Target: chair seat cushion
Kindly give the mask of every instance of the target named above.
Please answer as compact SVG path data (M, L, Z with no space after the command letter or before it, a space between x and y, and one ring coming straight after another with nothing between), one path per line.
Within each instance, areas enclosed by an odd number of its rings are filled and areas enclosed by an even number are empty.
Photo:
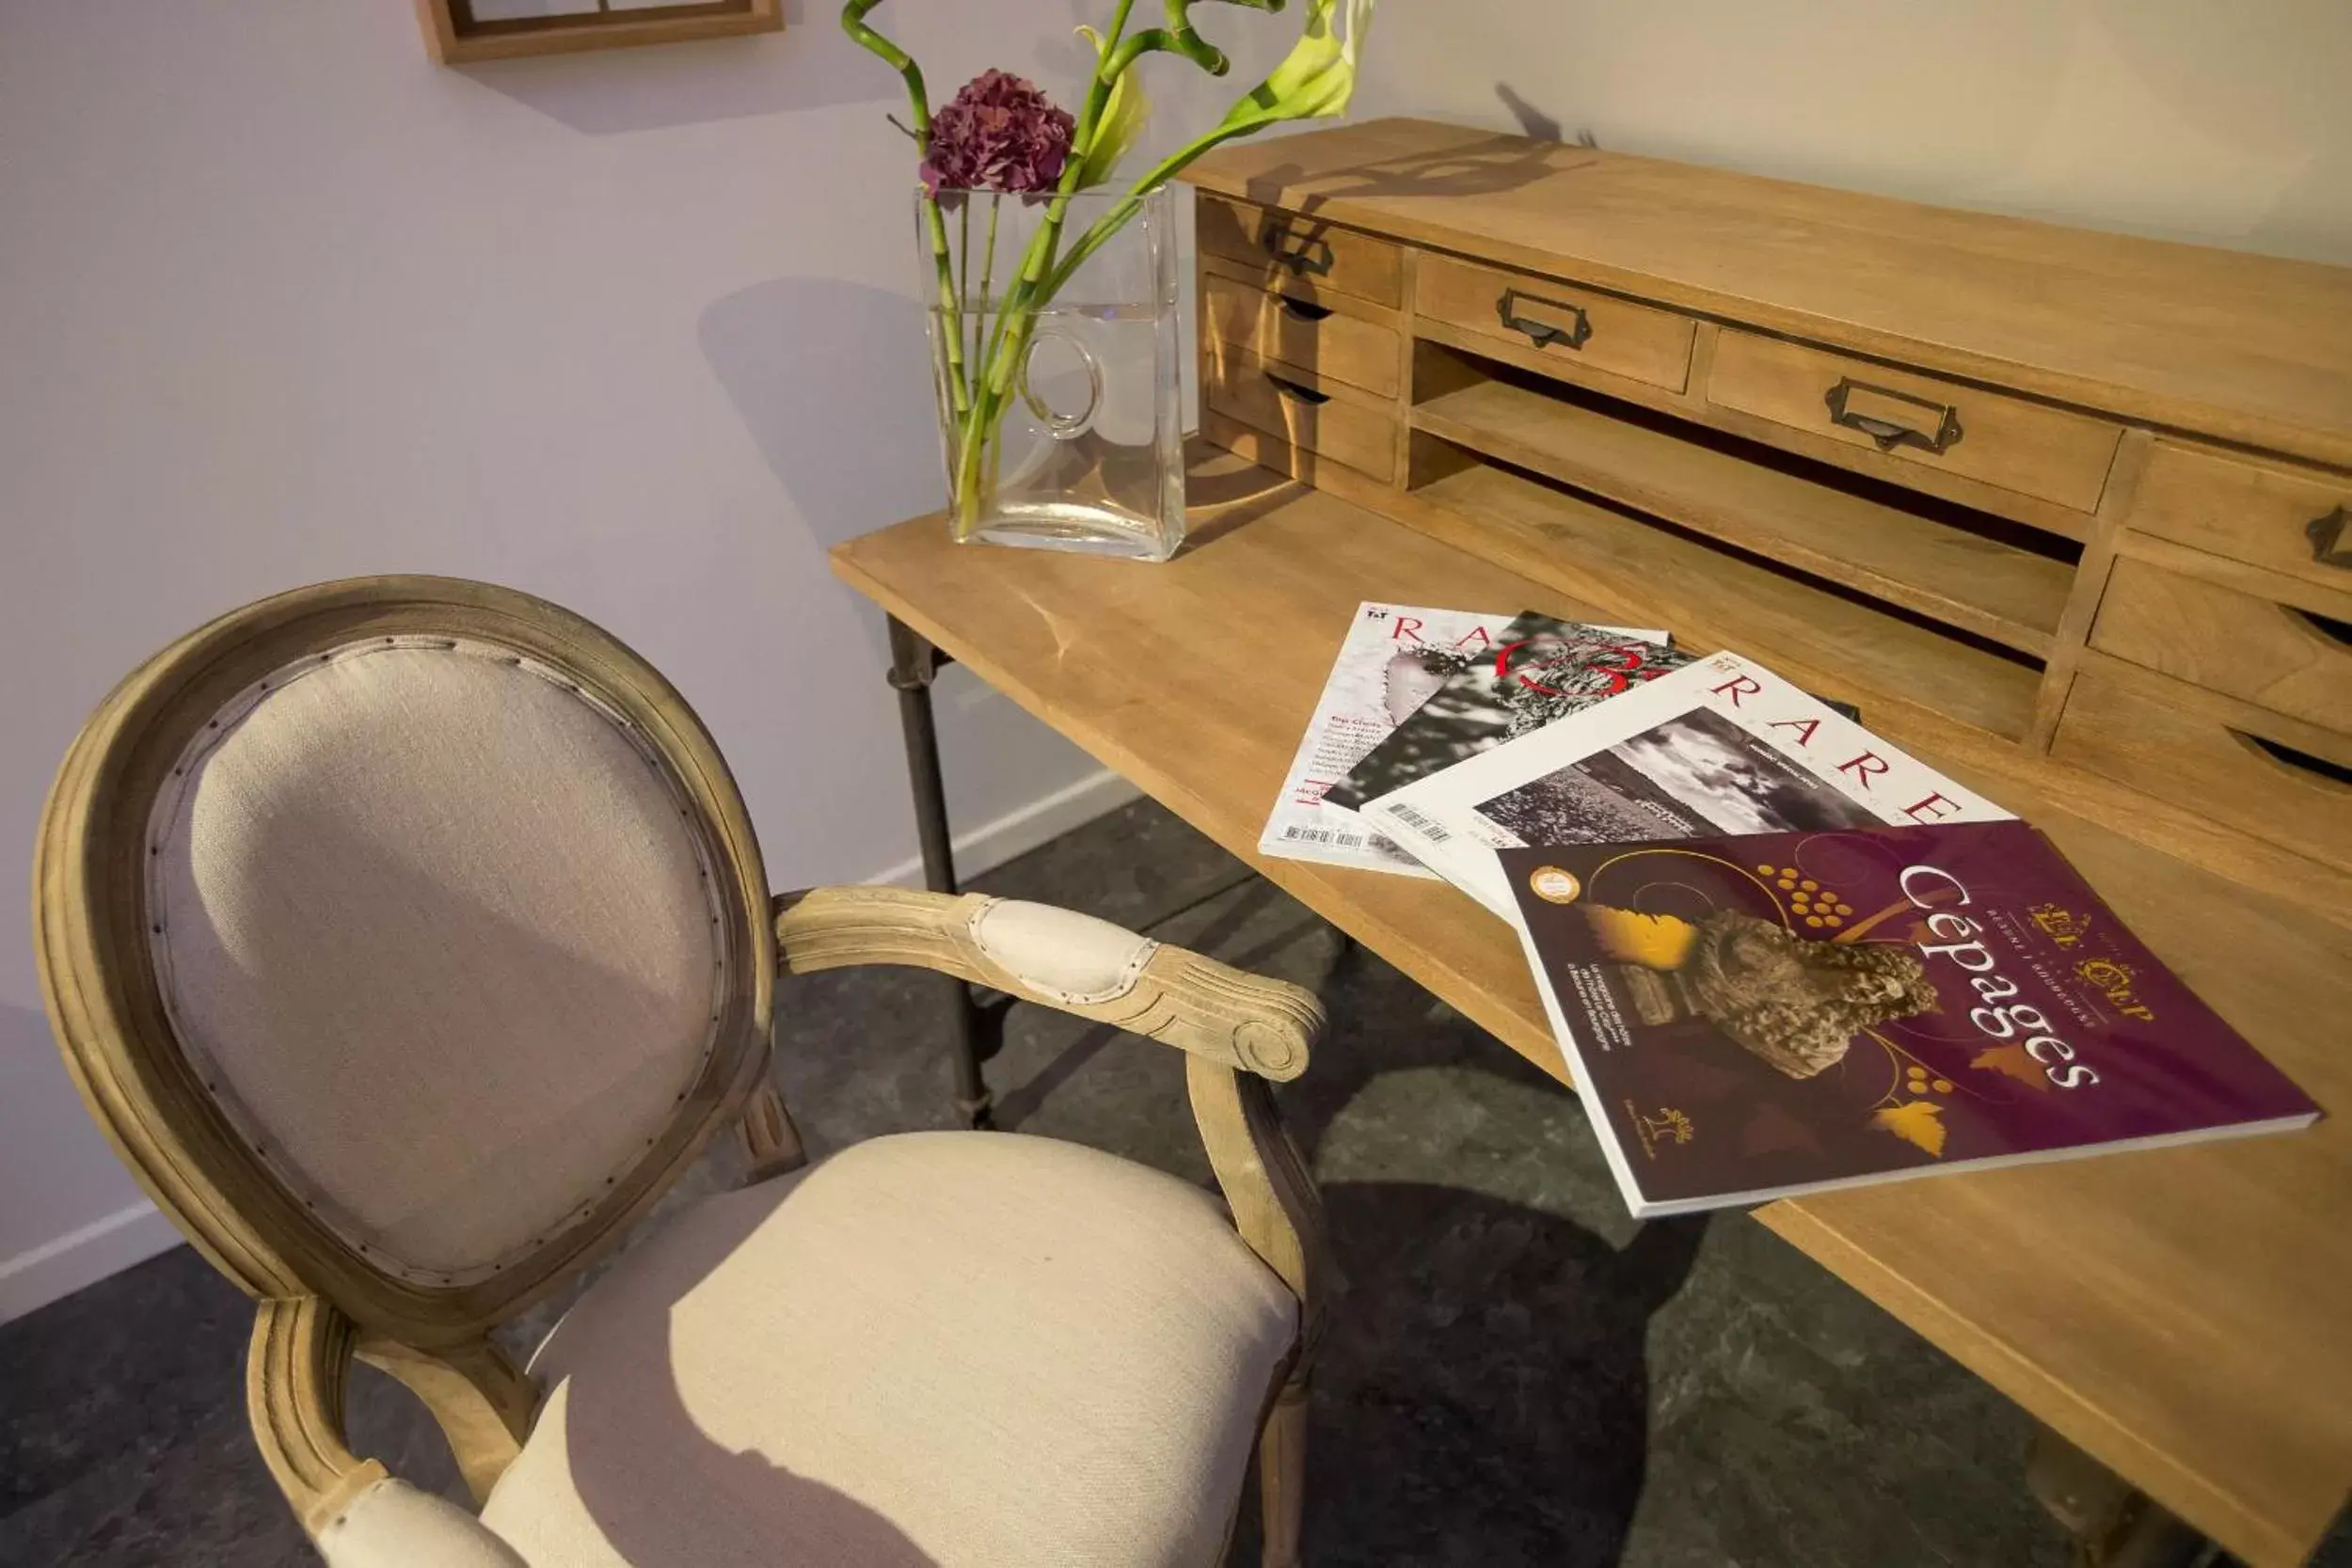
M1238 1237L1214 1198L1176 1178L1082 1147L1030 1136L930 1132L875 1139L800 1173L692 1207L618 1261L560 1324L532 1365L548 1396L532 1433L481 1514L534 1568L869 1568L1207 1567L1218 1560L1272 1379L1296 1336L1295 1300Z

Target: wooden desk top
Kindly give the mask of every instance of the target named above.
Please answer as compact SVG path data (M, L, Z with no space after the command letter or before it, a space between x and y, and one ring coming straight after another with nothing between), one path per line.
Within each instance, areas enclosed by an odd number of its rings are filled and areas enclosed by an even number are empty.
M1334 221L1578 280L2125 416L2352 467L2352 270L1949 209L1424 121L1391 119L1223 147L1186 170L1185 181L1223 194L1321 214Z
M2328 1527L2352 1479L2352 1119L2342 1113L2312 1132L1899 1183L1766 1207L1758 1218L2063 1434L2259 1568L2299 1563ZM1255 845L1354 609L1366 599L1596 616L1557 591L1222 452L1206 453L1192 479L1193 546L1161 566L949 543L942 520L922 518L843 545L832 556L836 574L1259 871L1548 1071L1566 1076L1515 938L1449 886L1259 856ZM2142 847L2005 781L1981 786L2049 832L2155 950L2324 1105L2352 1110L2352 931Z

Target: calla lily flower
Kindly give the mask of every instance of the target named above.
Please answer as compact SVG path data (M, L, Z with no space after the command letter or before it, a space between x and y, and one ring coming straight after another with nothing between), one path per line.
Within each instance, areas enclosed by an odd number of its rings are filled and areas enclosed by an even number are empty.
M1300 41L1265 81L1237 103L1216 128L1220 140L1279 121L1343 115L1355 88L1361 48L1371 24L1375 0L1307 0L1304 29Z
M1108 182L1120 160L1132 149L1150 115L1151 107L1136 71L1130 68L1118 74L1090 142L1083 157L1075 189L1088 189ZM1092 27L1083 25L1076 30L1102 55L1103 39Z

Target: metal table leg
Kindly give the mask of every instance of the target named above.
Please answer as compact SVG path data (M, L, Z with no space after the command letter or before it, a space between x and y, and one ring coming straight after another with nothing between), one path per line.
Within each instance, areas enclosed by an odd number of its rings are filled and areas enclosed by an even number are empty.
M931 891L951 895L959 893L950 842L930 687L946 657L918 633L893 616L887 619L893 663L887 679L898 693L925 882ZM992 1095L981 1073L994 1022L965 982L945 975L942 982L952 989L951 1035L958 1111L974 1129L992 1125Z
M2086 1568L2218 1568L2236 1560L2050 1428L2038 1424L2026 1476L2029 1489L2075 1542L2076 1560Z

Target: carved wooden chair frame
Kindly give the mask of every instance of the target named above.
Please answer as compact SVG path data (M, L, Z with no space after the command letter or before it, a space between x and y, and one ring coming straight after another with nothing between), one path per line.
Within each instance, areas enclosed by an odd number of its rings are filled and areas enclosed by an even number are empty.
M858 964L914 964L1140 1034L1185 1051L1190 1106L1240 1236L1300 1300L1300 1333L1294 1354L1267 1392L1258 1458L1269 1565L1296 1561L1307 1376L1320 1321L1324 1249L1317 1195L1280 1121L1267 1083L1301 1073L1324 1020L1312 994L1170 946L1154 947L1117 995L1079 1002L1003 966L973 936L974 916L995 901L879 888L831 888L772 899L747 812L715 744L679 694L644 660L588 621L522 594L454 578L380 577L318 585L262 600L208 624L157 654L106 697L69 751L45 808L35 863L35 944L50 1018L85 1101L150 1195L201 1253L258 1302L248 1364L247 1412L265 1462L306 1528L315 1534L388 1471L348 1449L341 1406L351 1359L379 1367L418 1395L441 1426L478 1505L529 1435L541 1392L490 1340L489 1330L562 1287L624 1234L723 1129L734 1124L757 1179L801 1164L800 1141L768 1070L776 974ZM402 1277L330 1230L237 1135L170 1029L149 950L146 857L148 814L187 745L237 693L300 660L369 638L445 637L498 645L551 669L617 714L668 767L716 855L729 950L741 956L706 1069L656 1140L598 1203L491 1278L441 1288Z

